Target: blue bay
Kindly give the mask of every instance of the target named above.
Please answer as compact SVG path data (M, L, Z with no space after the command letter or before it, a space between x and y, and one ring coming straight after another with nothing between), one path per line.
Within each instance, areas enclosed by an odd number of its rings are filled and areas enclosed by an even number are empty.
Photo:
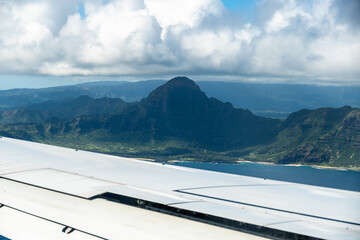
M207 170L241 175L262 178L284 181L304 184L354 191L360 191L360 172L348 170L324 169L320 169L308 166L295 166L273 165L254 163L229 164L223 163L218 164L212 163L186 162L177 162L171 164L187 167L202 169Z

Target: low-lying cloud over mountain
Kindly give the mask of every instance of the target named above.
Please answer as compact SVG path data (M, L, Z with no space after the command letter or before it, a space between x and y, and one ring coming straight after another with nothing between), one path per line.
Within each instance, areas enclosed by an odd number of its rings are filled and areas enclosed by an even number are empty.
M220 0L91 0L87 1L71 0L54 1L50 0L16 0L12 1L2 0L0 6L0 74L21 74L66 76L73 75L96 76L150 76L154 77L179 74L184 75L209 75L239 77L252 81L285 81L323 83L357 83L360 75L358 64L360 60L360 23L359 16L360 2L356 0L314 0L310 1L292 0L262 0L256 2L255 10L246 19L237 9L227 9Z

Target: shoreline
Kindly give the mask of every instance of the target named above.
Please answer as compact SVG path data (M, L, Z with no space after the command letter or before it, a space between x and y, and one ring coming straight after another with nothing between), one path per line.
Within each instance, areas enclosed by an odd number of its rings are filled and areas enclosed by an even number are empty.
M331 170L346 171L353 171L360 172L360 168L352 168L340 167L328 166L314 165L294 164L278 164L271 162L252 161L242 160L238 160L232 163L227 163L228 164L232 164L251 163L259 164L270 165L284 166L295 167L309 167L317 169ZM195 161L177 160L170 160L165 162L168 163L186 162L193 163L216 163L218 164L225 163L227 162L205 162Z
M255 163L269 165L286 166L303 167L310 167L320 169L334 170L345 171L343 170L350 171L355 171L360 172L360 168L355 168L337 167L331 166L313 165L295 164L278 164L270 162L257 162L249 161L243 160L245 161L238 160L237 163Z

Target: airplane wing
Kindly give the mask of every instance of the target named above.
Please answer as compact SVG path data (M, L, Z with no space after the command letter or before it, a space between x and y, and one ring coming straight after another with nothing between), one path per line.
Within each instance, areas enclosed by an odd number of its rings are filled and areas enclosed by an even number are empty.
M10 239L135 239L143 240L162 239L284 239L360 239L360 193L279 181L200 170L101 154L1 137L0 142L0 235Z

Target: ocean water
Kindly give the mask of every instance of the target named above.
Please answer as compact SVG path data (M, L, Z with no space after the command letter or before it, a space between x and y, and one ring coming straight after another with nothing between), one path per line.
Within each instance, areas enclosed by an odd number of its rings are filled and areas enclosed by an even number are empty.
M308 166L295 166L273 165L254 163L244 163L234 164L218 163L220 164L212 163L184 162L175 162L170 164L194 168L227 173L247 176L270 179L291 182L326 187L360 192L360 172L356 171L346 170L324 169L316 168Z

